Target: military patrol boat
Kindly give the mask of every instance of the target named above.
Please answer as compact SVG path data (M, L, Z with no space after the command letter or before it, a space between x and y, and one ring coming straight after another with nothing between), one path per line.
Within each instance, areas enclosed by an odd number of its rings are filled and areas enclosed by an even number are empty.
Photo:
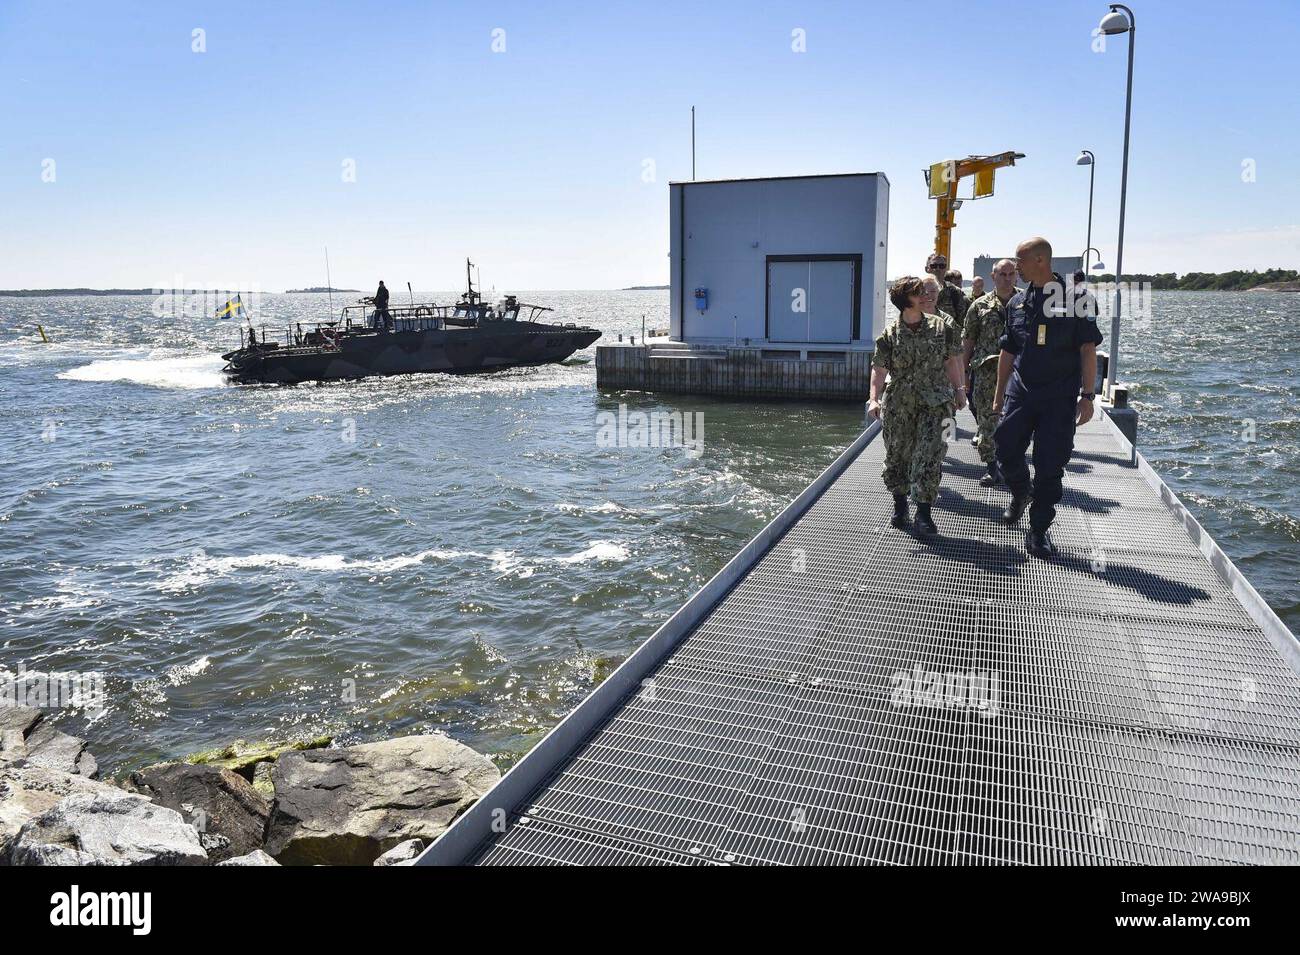
M372 297L343 308L339 320L319 323L307 330L299 322L279 334L262 326L260 337L251 326L240 348L223 354L225 376L238 383L291 383L427 372L468 373L560 362L596 341L602 332L589 327L540 321L550 307L525 303L510 294L490 306L474 288L467 259L467 288L455 305L415 304L378 309Z

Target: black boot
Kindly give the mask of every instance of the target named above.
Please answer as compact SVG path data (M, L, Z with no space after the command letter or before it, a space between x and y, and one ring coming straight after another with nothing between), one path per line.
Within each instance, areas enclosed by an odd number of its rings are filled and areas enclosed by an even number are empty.
M1029 503L1030 498L1028 494L1017 495L1013 493L1011 501L1002 516L1003 523L1009 525L1014 525L1018 523Z
M1057 549L1050 539L1046 530L1039 531L1031 529L1026 536L1026 549L1028 553L1041 559L1049 559L1057 554Z
M987 473L979 479L980 486L985 487L995 486L1004 483L1001 473L996 461L988 463L987 469Z
M928 503L918 503L916 516L914 524L915 528L918 533L929 535L937 532L937 527L934 522L931 513L931 505Z
M905 529L909 523L908 497L903 494L893 494L894 506L894 513L890 520L891 525L900 529Z

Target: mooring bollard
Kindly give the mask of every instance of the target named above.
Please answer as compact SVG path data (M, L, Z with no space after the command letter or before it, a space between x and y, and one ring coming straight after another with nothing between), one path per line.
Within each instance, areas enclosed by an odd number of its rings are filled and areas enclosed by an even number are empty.
M1112 389L1112 407L1102 409L1136 450L1138 417L1137 411L1128 405L1128 387L1117 384Z

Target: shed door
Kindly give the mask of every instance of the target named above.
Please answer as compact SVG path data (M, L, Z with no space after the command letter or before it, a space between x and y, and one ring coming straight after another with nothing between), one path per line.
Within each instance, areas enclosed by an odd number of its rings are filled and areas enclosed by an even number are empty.
M770 262L768 266L768 340L775 341L801 342L807 340L808 326L808 315L806 308L811 262L805 260Z
M776 342L825 342L848 343L851 339L855 276L855 262L847 260L805 260L772 261L768 263L768 340Z
M809 341L848 343L851 339L854 281L854 263L850 261L813 261L811 265L811 275L812 299L809 311Z

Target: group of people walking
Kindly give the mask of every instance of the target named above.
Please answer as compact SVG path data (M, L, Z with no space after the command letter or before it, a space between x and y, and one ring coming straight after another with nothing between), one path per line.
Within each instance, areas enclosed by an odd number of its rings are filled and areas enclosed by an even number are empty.
M1078 280L1069 284L1052 269L1052 249L1047 240L1037 236L1018 245L1016 260L999 260L991 274L994 289L968 301L943 255L929 256L926 277L906 276L893 283L889 296L900 314L875 341L868 413L881 422L886 452L882 479L894 498L893 526L929 535L938 532L931 508L937 499L947 443L956 437L955 413L969 405L977 423L976 445L987 472L980 480L981 486L1007 485L1011 496L1002 520L1015 526L1028 508L1027 552L1046 559L1057 553L1047 533L1063 493L1062 478L1072 451L1075 427L1093 418L1096 347L1103 339L1096 321L1096 300ZM1032 480L1025 455L1032 441L1034 470ZM1016 288L1017 272L1028 287ZM917 506L914 519L910 512L909 499Z

